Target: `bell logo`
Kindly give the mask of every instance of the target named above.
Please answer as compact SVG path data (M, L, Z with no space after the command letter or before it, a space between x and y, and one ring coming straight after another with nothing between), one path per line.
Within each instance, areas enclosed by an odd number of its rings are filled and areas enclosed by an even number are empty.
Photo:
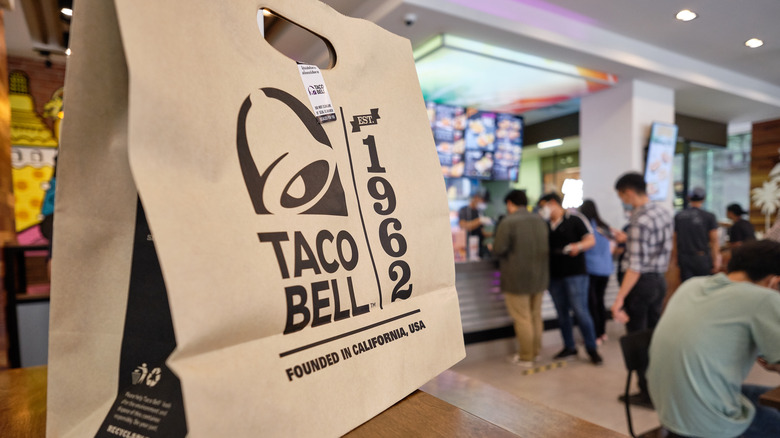
M250 95L244 101L239 112L237 127L237 150L240 166L245 184L256 214L277 214L284 211L308 215L348 216L345 194L336 164L324 159L317 159L300 168L294 167L298 172L290 171L291 158L288 152L281 154L260 172L250 149L247 134L247 120L252 104ZM312 112L300 101L288 93L275 88L262 88L265 97L281 102L304 125L314 142L304 147L315 155L323 152L316 148L326 148L333 149L326 133ZM270 194L269 181L273 175L276 182L281 178L283 188L280 193ZM289 166L281 166L283 162Z

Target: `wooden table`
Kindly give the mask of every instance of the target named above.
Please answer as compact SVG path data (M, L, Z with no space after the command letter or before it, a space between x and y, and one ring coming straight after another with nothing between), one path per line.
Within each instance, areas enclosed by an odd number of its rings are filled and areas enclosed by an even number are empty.
M780 410L780 387L771 390L766 393L762 394L759 399L760 404L778 409Z
M451 438L468 437L525 438L563 436L573 438L625 438L626 436L542 405L513 396L483 383L451 371L446 371L421 388L367 422L347 434L348 438L399 437L415 436ZM37 438L45 436L47 367L33 367L0 371L0 438Z

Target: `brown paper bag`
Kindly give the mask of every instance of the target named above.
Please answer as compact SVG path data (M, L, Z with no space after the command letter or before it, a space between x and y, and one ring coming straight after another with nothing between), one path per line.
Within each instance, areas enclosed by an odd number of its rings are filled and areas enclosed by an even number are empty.
M464 356L445 192L408 41L364 21L348 18L313 0L214 1L206 0L81 0L73 20L57 197L57 239L54 243L47 426L49 437L178 437L334 436L344 434L391 405ZM324 85L303 86L306 69L275 50L260 35L255 14L263 6L329 40L335 52L335 67L322 71ZM308 95L328 92L336 120L319 123L320 106L312 107Z

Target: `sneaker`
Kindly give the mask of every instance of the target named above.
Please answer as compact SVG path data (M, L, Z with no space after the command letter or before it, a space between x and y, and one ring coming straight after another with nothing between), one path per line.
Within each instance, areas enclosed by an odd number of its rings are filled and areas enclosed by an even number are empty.
M516 354L510 358L509 362L515 365L525 368L533 368L535 365L533 361L527 361L521 360L520 355Z
M587 352L590 358L591 363L595 365L601 365L603 364L603 360L601 356L599 354L597 350L593 349L588 349Z
M654 406L648 394L640 392L634 394L630 394L628 398L628 402L629 404L653 410ZM621 394L618 398L619 401L625 403L625 396Z
M553 359L564 359L572 356L576 356L577 354L577 350L575 349L564 348L564 349L554 356Z

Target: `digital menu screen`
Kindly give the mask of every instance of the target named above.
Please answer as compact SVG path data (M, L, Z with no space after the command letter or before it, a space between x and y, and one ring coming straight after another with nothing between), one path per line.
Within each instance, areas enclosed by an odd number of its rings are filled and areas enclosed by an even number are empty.
M463 176L465 167L464 158L465 147L464 142L464 130L466 123L466 113L464 107L459 107L443 105L435 105L434 111L433 134L436 147L442 169L443 176L448 177L459 177Z
M496 135L496 113L479 111L470 109L467 111L468 117L466 121L465 138L465 176L480 179L491 179L494 162L495 143Z
M647 184L647 194L651 201L662 201L667 199L670 190L672 174L673 161L677 140L678 127L673 124L654 122L652 125L646 163L645 176L645 180Z
M508 114L497 114L496 118L495 151L493 157L494 162L493 166L492 179L497 180L517 181L518 175L518 170L521 158L522 150L522 140L523 118Z
M522 150L523 118L515 115L480 111L476 109L426 102L426 107L442 171L443 177L452 178L466 177L488 180L496 180L517 181Z

